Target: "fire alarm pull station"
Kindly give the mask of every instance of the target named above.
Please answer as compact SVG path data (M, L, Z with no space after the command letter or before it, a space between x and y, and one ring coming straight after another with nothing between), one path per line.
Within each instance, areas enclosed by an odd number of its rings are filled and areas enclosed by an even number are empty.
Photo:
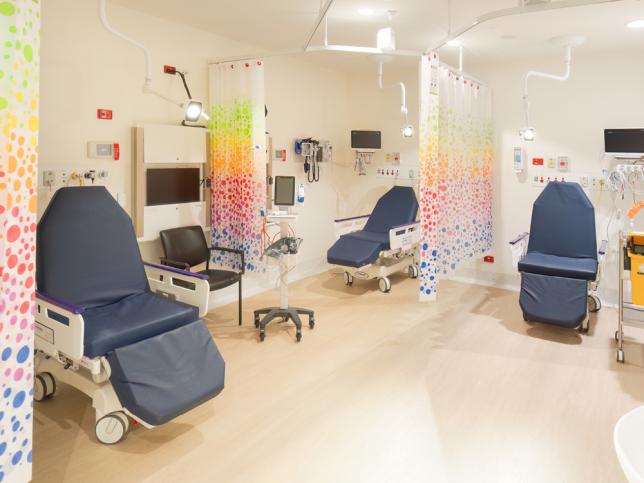
M112 120L113 118L113 114L112 110L104 109L97 109L97 118L101 120Z
M120 160L120 146L118 143L106 142L92 142L88 142L87 154L89 158L94 159L107 159Z

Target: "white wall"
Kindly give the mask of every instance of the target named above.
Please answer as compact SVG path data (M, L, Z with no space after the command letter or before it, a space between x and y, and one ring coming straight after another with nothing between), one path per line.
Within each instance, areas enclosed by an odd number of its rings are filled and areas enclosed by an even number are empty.
M42 187L42 171L47 170L71 170L108 169L109 175L106 185L113 194L120 197L130 213L133 199L132 186L133 159L132 127L143 122L177 124L184 118L180 109L154 96L141 94L144 77L143 55L140 51L106 32L99 22L96 2L83 0L59 0L43 5L41 108L40 213L44 210L51 194L49 189ZM351 161L347 162L351 108L349 96L349 76L320 67L302 57L277 57L266 59L266 102L269 109L267 128L273 139L275 148L282 147L288 150L287 162L275 161L274 174L295 175L306 185L306 204L297 208L300 217L294 228L304 241L292 279L324 269L326 251L333 241L333 220L337 216L343 188L349 187L347 173L352 171ZM163 64L169 64L189 72L188 81L194 98L208 100L208 60L257 51L257 47L248 46L196 29L166 21L122 7L110 5L108 14L113 26L134 37L148 47L153 58L154 88L173 98L184 99L185 94L178 78L162 74ZM310 185L305 182L301 158L294 157L293 139L308 136L332 141L335 151L334 163L321 166L321 181ZM100 161L89 159L86 154L86 143L91 140L120 142L121 161ZM250 275L244 289L249 293L274 287L277 275L272 271L265 275ZM162 254L159 242L140 243L143 258L154 261ZM113 121L96 120L96 108L113 109ZM229 292L217 292L217 303L233 300L236 295L232 287Z
M562 155L569 156L571 161L571 174L601 173L615 165L615 160L603 159L603 129L613 127L641 127L644 123L644 95L640 81L644 73L640 53L612 53L603 55L573 55L571 77L566 83L533 78L530 82L531 118L537 133L536 142L521 144L517 132L523 126L522 93L522 79L526 71L533 69L557 73L563 71L563 59L551 58L531 61L468 66L470 73L489 83L493 93L493 111L496 139L496 159L493 172L494 192L494 246L492 252L496 258L496 264L485 264L480 260L463 265L456 275L502 284L518 286L519 280L511 261L508 241L521 232L529 230L531 206L542 189L532 186L530 174L537 171L530 165L522 176L512 172L513 146L525 145L528 161L535 157L547 158ZM612 223L610 233L610 251L603 278L601 292L604 300L610 303L616 302L617 244L616 230L625 225L623 219ZM596 207L598 235L600 239L606 238L607 221L612 208L612 197L608 192L588 191L589 197ZM623 209L630 206L627 200L617 205ZM560 174L554 170L544 169L554 174Z

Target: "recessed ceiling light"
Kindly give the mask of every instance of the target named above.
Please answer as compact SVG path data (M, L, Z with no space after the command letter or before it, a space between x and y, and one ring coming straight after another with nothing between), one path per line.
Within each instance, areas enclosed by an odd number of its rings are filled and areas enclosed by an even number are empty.
M459 47L463 44L458 40L454 39L447 41L446 45L450 47Z
M626 24L628 28L635 29L637 29L644 28L644 19L641 19L637 20L631 21Z
M358 9L358 14L359 14L363 16L372 16L376 13L375 12L372 8L364 7Z

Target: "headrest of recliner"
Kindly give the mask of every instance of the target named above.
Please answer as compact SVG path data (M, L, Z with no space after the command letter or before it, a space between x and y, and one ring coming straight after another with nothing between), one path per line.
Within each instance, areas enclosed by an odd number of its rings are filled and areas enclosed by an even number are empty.
M571 182L550 182L536 200L533 207L528 251L573 258L597 258L597 248L594 207L579 184Z
M38 290L63 301L87 308L113 303L129 295L148 291L148 284L131 220L127 214L104 187L93 186L89 187L68 187L59 189L52 198L38 225L37 236L37 280Z
M386 233L393 227L399 225L416 221L419 205L413 188L400 186L395 186L379 199L370 216L368 221L365 226L365 230L373 232Z

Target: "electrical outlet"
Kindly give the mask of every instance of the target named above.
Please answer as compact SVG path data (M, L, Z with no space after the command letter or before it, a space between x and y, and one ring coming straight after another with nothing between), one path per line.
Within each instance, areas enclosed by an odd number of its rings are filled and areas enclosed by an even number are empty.
M56 185L56 175L55 171L49 170L45 170L47 171L43 171L43 186L50 187L50 188Z
M69 179L69 172L66 170L64 169L60 171L60 182L61 186L67 186Z

